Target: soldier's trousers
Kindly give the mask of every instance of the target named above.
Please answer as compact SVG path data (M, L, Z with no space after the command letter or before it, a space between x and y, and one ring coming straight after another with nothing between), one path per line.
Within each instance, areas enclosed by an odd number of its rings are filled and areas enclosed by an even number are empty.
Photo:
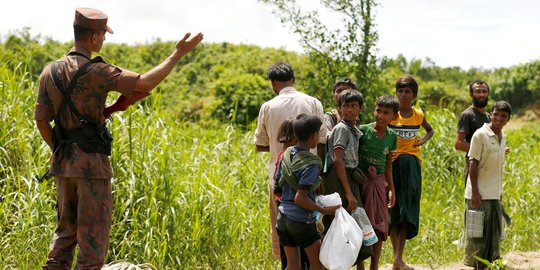
M58 223L51 244L47 262L43 269L71 269L74 257L75 246L79 245L79 250L75 269L101 269L105 262L108 246L112 215L112 200L110 179L91 179L56 177L57 199L57 213Z

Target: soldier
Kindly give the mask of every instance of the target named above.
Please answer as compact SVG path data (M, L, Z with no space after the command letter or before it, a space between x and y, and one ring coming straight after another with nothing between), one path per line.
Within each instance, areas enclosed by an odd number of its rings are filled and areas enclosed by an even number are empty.
M50 251L44 269L71 269L75 247L79 245L76 269L101 269L105 262L112 216L112 204L111 185L112 169L108 158L111 148L111 138L105 126L105 118L104 113L109 114L117 110L121 110L136 101L148 95L150 91L166 77L179 60L201 42L203 36L201 32L192 37L188 32L177 44L168 58L148 72L142 75L107 63L99 57L91 59L91 52L99 52L105 39L106 32L113 34L112 30L107 24L108 16L99 10L89 8L77 8L73 25L75 44L68 55L45 67L40 76L38 96L34 116L37 127L43 139L53 150L50 171L56 178L58 223L50 247ZM114 109L105 111L105 102L109 91L119 91L122 95ZM54 128L50 124L54 120Z

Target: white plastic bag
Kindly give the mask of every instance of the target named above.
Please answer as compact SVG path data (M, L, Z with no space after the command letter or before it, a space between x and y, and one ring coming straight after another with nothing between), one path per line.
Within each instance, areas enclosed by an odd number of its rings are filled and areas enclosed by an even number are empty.
M321 195L316 197L316 204L322 207L329 207L339 205L343 204L342 203L340 196L337 192L334 192L334 193L327 195Z
M349 270L355 262L358 256L362 242L362 231L356 222L343 207L341 207L335 211L335 217L329 229L322 242L319 256L322 264L329 270Z

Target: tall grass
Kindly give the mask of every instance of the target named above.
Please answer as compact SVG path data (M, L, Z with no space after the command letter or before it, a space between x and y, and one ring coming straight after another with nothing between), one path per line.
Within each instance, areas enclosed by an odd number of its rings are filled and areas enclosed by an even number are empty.
M113 223L109 253L109 259L125 259L135 262L149 262L161 269L273 269L277 262L270 259L269 247L266 186L265 156L257 154L252 143L252 133L246 133L226 124L210 128L191 123L181 123L170 118L166 112L152 111L153 102L161 102L157 94L144 108L135 108L115 116L110 124L115 140L111 159L115 174L112 180L114 204ZM11 71L3 69L1 79L2 126L0 136L0 190L3 200L0 204L0 220L2 269L35 269L44 263L55 224L55 201L54 180L40 184L32 178L46 169L50 150L42 141L33 123L33 109L37 86L28 79L24 70Z
M271 257L269 238L266 187L266 154L256 154L252 141L253 128L246 132L226 123L212 126L178 122L166 111L160 111L161 96L157 94L145 102L145 107L136 107L115 115L109 124L115 139L111 159L115 174L113 182L114 210L108 261L124 259L139 264L147 261L160 269L278 269L279 263ZM32 177L48 168L49 149L42 141L33 122L33 110L37 87L21 65L17 70L0 69L0 194L3 198L0 204L0 265L0 269L35 269L44 263L56 221L54 180L39 184ZM462 236L464 204L462 166L464 156L453 149L456 119L451 112L444 110L428 112L428 119L436 131L435 137L423 147L423 194L421 208L421 225L419 237L407 242L405 258L411 263L439 265L460 260L463 248L451 243ZM539 236L540 208L533 200L540 197L538 163L540 154L537 130L527 132L512 132L507 140L512 150L505 170L505 205L515 223L508 228L502 251L540 249ZM385 242L382 263L391 263L390 244Z

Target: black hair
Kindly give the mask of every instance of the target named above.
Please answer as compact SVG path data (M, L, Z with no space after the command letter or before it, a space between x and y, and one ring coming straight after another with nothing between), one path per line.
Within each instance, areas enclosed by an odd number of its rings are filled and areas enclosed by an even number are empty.
M363 95L357 90L351 89L347 89L340 93L338 99L338 106L341 107L343 103L344 104L351 102L357 101L361 107L362 105L363 107L364 100Z
M349 87L347 88L353 89L357 89L357 87L356 83L349 78L342 78L335 82L333 89L334 94L338 85L345 85Z
M277 140L281 143L290 142L288 141L294 140L296 139L293 128L293 125L294 117L289 117L291 118L286 119L279 127Z
M95 30L82 27L77 25L73 25L74 30L74 34L75 40L79 40L81 41L86 40L94 34L98 34L102 31L105 31L103 30Z
M396 96L386 95L382 95L384 96L379 97L376 102L376 106L381 107L387 108L391 108L394 112L394 114L397 114L399 111L399 101Z
M480 79L477 79L475 80L469 84L469 91L471 95L473 92L473 88L475 84L482 85L486 85L487 90L489 93L489 85L484 81Z
M511 116L512 109L510 104L506 101L502 100L501 101L497 101L492 107L492 113L493 113L495 109L499 111L502 111L507 112L509 117Z
M294 78L294 72L292 68L289 64L285 62L279 61L270 66L268 70L267 76L269 80L276 81L285 82L290 80Z
M294 132L298 141L307 141L311 136L319 131L322 124L321 120L318 116L309 114L302 113L295 118L293 122L293 126Z
M414 77L408 74L406 74L399 78L396 83L395 86L396 91L399 89L409 87L412 91L414 96L417 96L418 92L418 84Z

